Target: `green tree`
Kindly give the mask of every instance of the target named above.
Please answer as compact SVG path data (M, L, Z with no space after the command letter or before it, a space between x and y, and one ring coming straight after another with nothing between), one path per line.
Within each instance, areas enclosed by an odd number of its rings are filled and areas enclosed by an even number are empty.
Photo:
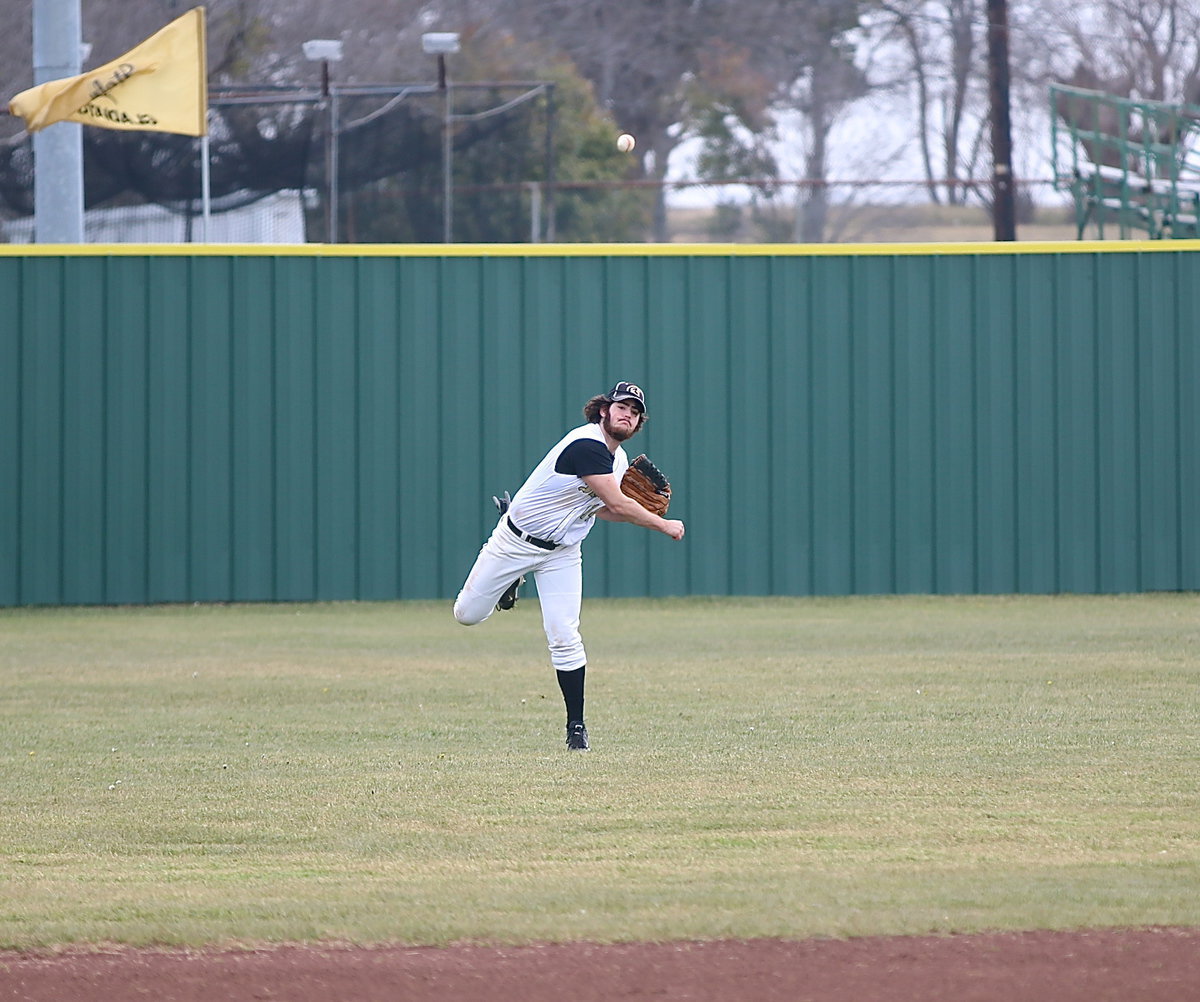
M615 123L598 105L591 87L565 58L548 55L533 44L520 45L503 32L465 32L461 52L454 56L454 77L449 81L452 99L452 239L457 242L526 242L534 237L570 242L642 240L648 224L648 201L644 191L623 187L629 159L615 149ZM349 198L346 239L367 241L428 242L442 240L443 166L441 149L442 107L440 94L418 101L405 141L417 162L401 173L369 183Z

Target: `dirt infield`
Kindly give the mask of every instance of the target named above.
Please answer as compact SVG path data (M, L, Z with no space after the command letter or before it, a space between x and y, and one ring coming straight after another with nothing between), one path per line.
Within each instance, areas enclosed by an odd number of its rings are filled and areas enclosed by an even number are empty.
M150 999L160 1002L546 1002L709 1000L725 1002L924 1002L1184 1002L1200 998L1200 929L1153 928L1149 929L798 941L757 940L647 944L552 944L522 947L405 948L281 947L264 950L196 951L116 950L39 955L0 953L0 1002L121 1002Z

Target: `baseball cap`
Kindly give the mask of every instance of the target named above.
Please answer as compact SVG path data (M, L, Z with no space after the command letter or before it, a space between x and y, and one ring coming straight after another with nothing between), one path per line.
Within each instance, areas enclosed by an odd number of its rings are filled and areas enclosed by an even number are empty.
M644 392L638 385L625 381L619 381L607 396L610 401L615 402L632 399L637 400L641 406L643 413L646 409Z

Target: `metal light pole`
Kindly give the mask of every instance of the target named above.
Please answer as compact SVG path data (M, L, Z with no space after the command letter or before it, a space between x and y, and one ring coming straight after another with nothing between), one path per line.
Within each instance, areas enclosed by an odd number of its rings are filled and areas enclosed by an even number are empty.
M443 177L443 243L452 242L453 195L452 166L452 123L453 119L451 91L447 81L445 55L460 52L459 34L454 32L431 32L422 35L422 45L424 53L436 55L438 64L438 88L443 98L442 155Z
M338 202L339 198L338 173L338 118L337 97L331 93L329 63L340 61L342 57L342 44L341 40L317 39L304 42L302 48L307 60L321 62L321 96L328 113L328 128L325 147L325 164L327 197L327 242L334 243L338 242Z

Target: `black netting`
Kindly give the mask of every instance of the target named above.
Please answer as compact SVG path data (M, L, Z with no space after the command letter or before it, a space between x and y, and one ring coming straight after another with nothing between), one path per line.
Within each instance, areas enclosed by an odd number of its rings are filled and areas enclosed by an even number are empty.
M9 140L0 144L0 209L6 217L31 215L33 211L33 154L31 141L27 139L22 142Z
M445 92L423 87L342 90L323 97L272 92L213 94L210 101L209 160L210 210L216 218L280 193L291 193L303 217L303 240L329 240L328 223L336 216L338 241L417 242L440 240L443 232ZM466 85L452 90L453 239L460 241L529 240L532 214L539 204L531 186L550 177L551 106L543 86L498 84ZM201 213L201 142L196 138L156 133L83 128L85 204L89 212L150 205L191 218ZM31 138L0 145L0 210L9 220L33 213L33 153ZM337 212L329 213L330 196L337 195Z

